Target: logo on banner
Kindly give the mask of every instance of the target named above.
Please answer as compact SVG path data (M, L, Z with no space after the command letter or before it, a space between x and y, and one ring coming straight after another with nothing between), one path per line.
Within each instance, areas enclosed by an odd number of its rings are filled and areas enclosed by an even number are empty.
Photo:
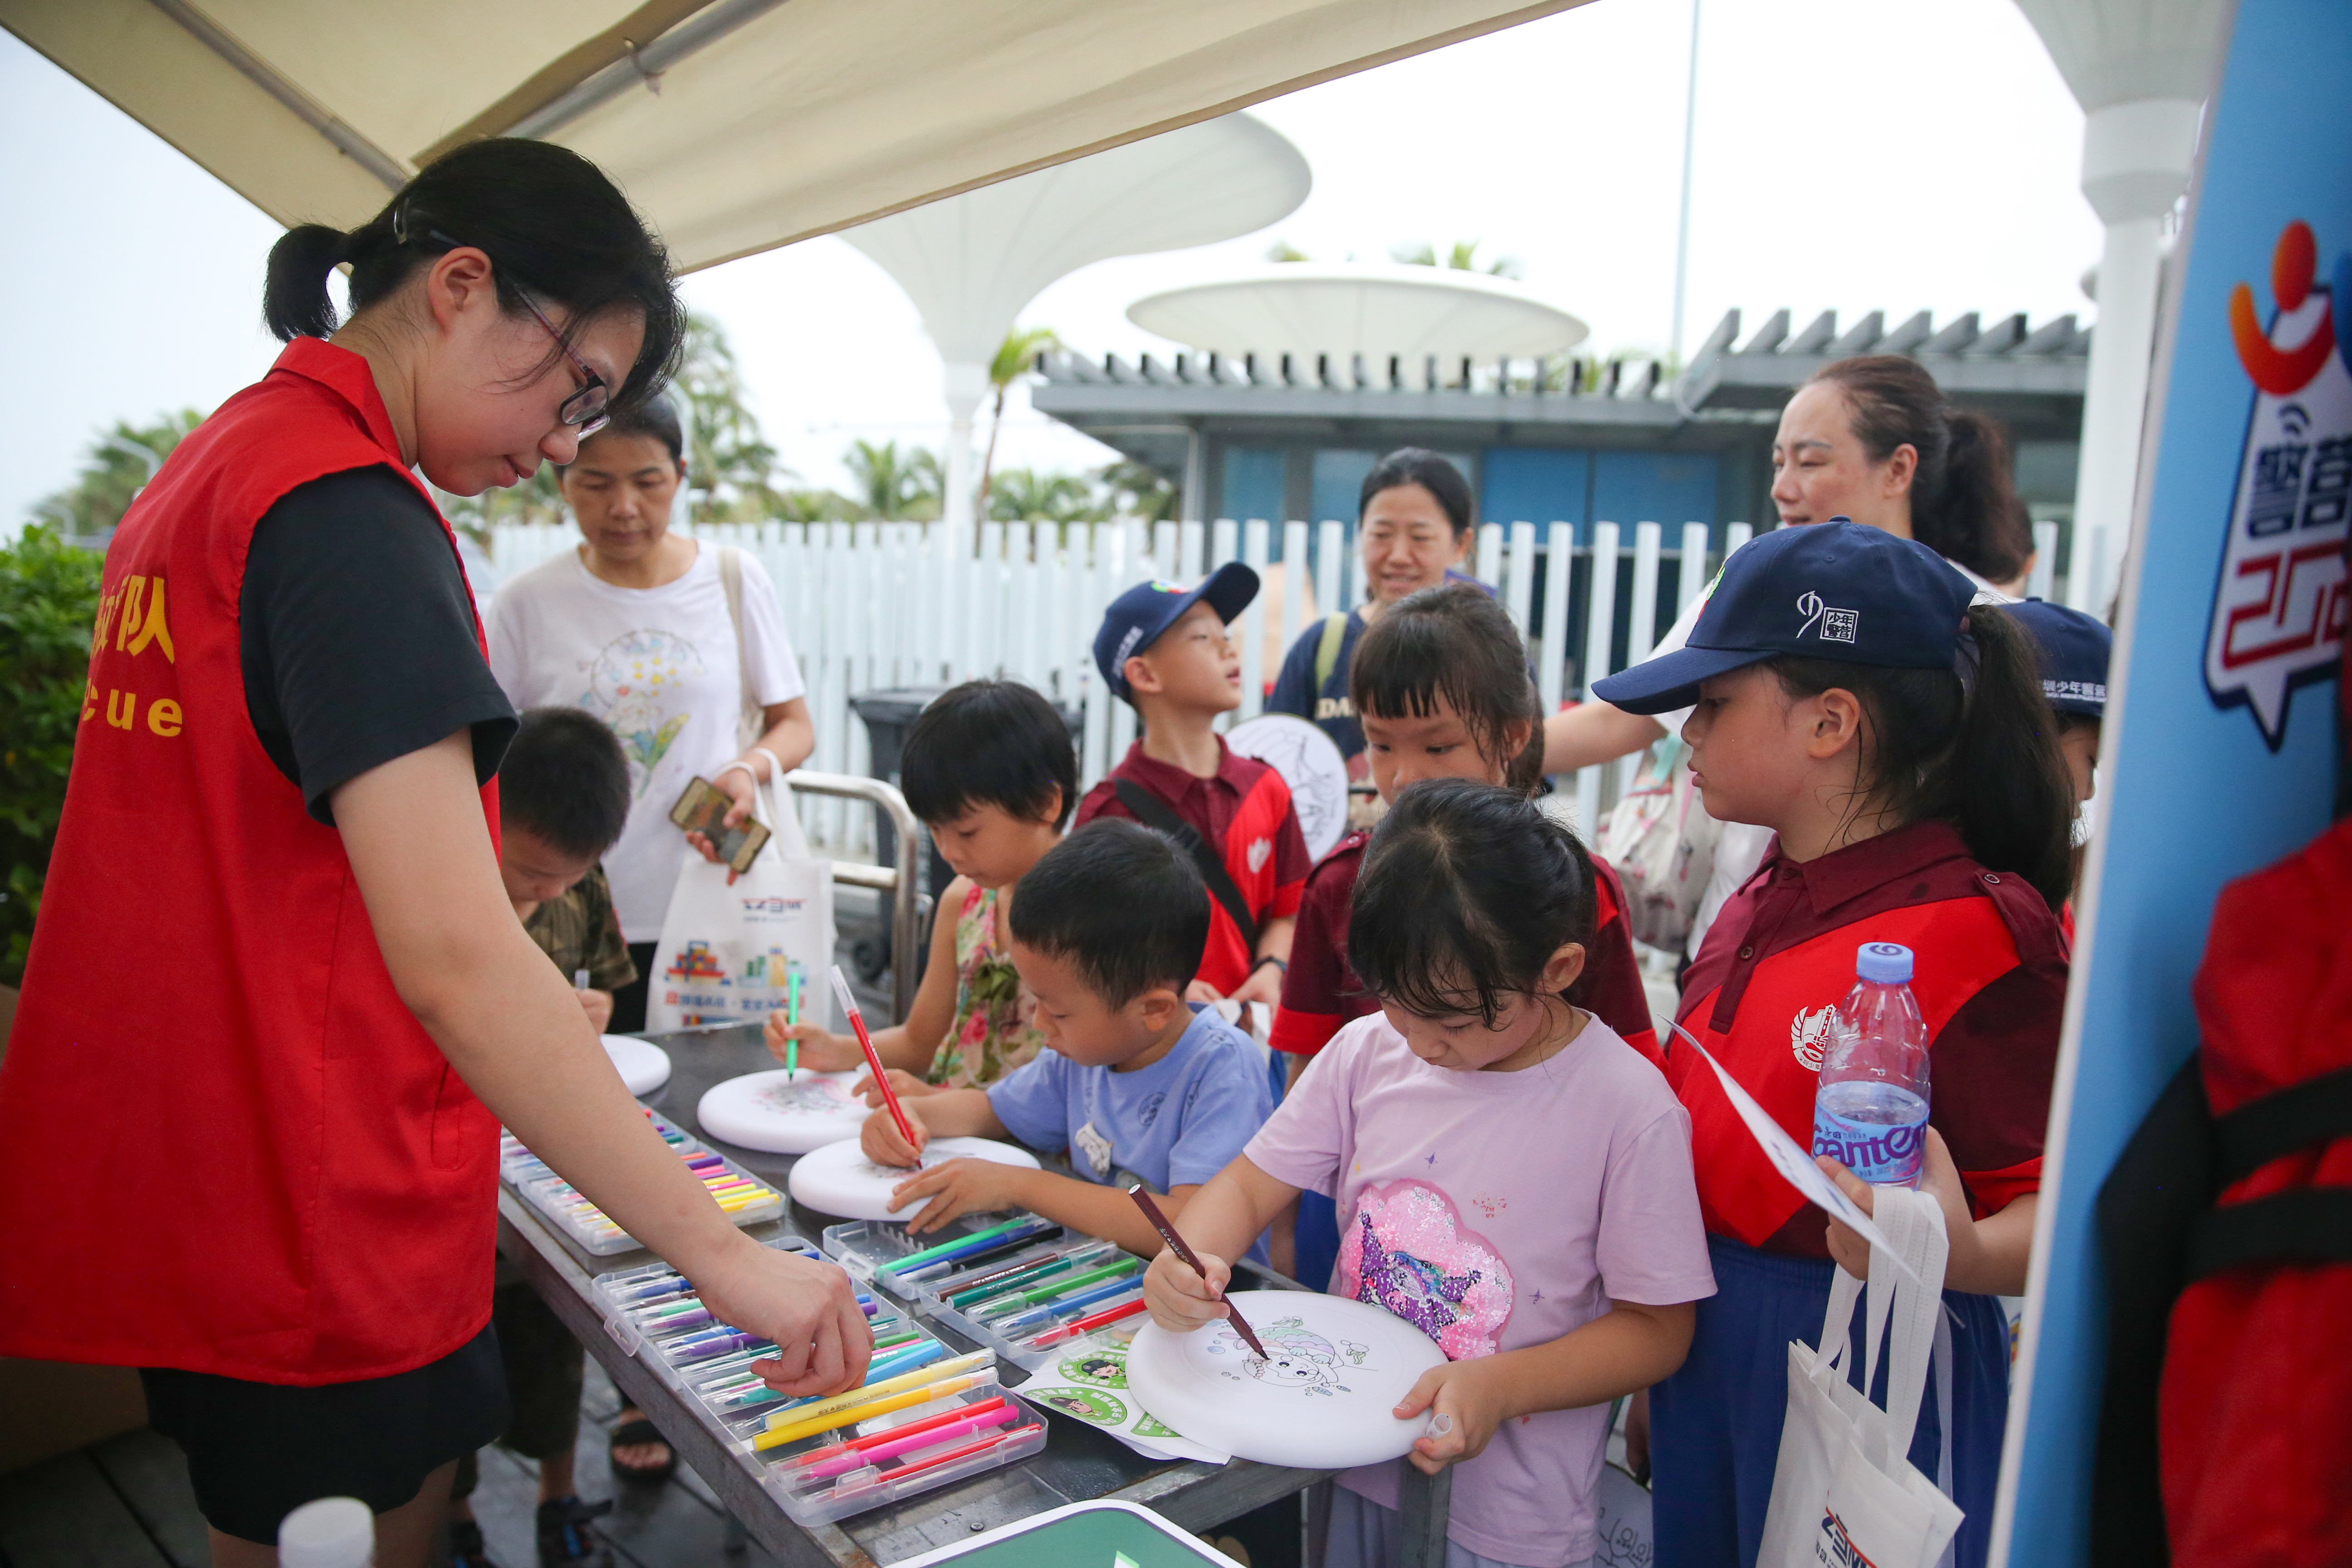
M2241 281L2230 298L2230 323L2237 356L2255 391L2215 592L2205 657L2205 682L2216 707L2247 706L2272 751L2284 743L2290 695L2296 686L2329 678L2338 668L2348 610L2345 551L2352 497L2352 353L2333 320L2335 300L2352 300L2352 253L2337 258L2331 287L2318 283L2316 239L2307 224L2289 223L2274 248L2271 286L2277 308L2266 329L2258 319L2252 289Z

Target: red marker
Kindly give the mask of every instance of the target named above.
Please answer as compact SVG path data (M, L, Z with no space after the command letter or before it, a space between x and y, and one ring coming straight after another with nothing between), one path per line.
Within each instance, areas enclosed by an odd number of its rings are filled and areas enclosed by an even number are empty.
M1205 1271L1198 1258L1175 1230L1141 1183L1128 1188L1129 1194L1180 1259L1205 1279ZM1227 1317L1237 1333L1264 1362L1273 1359L1250 1328L1227 1299Z
M864 1053L876 1083L898 1129L909 1147L920 1150L913 1130L887 1078L886 1069L871 1039L858 1006L838 965L831 966L831 979L834 989Z
M1147 1310L1148 1303L1142 1298L1138 1299L1053 1329L1027 1342L1026 1348L1034 1350L1046 1348L1088 1333Z

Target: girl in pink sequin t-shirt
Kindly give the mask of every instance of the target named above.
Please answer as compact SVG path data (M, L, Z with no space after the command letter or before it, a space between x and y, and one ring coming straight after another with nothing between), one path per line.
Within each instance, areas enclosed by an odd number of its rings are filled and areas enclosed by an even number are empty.
M1350 1023L1314 1061L1241 1158L1192 1197L1179 1224L1219 1286L1229 1230L1246 1247L1257 1209L1309 1188L1334 1197L1340 1221L1339 1264L1330 1288L1415 1323L1444 1350L1450 1363L1427 1374L1398 1415L1433 1407L1452 1430L1423 1438L1410 1460L1429 1470L1457 1461L1448 1536L1459 1553L1532 1568L1580 1564L1596 1552L1594 1504L1611 1401L1675 1370L1688 1345L1692 1302L1715 1292L1693 1178L1687 1118L1657 1068L1602 1022L1564 1002L1592 927L1592 869L1572 834L1511 793L1458 781L1430 782L1405 791L1374 838L1356 895L1350 939L1356 970L1382 1002L1382 1013ZM1398 1461L1342 1475L1329 1565L1380 1556L1397 1525ZM1192 1271L1164 1254L1148 1281L1155 1318L1175 1329L1222 1315Z

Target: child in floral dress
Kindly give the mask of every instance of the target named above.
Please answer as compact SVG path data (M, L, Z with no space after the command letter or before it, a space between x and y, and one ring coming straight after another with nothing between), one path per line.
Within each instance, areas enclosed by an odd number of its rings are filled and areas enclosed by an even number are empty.
M957 873L937 904L955 918L935 920L924 976L904 1024L873 1032L874 1044L899 1094L922 1095L947 1089L986 1088L1036 1056L1044 1042L1026 1012L1005 946L1004 929L1016 883L1060 839L1077 799L1076 754L1066 724L1054 707L1033 689L1013 681L976 680L949 689L921 712L907 735L899 786L944 859ZM789 1040L798 1039L801 1064L820 1071L851 1068L864 1062L856 1039L808 1021L792 1027L772 1014L766 1041L780 1061Z

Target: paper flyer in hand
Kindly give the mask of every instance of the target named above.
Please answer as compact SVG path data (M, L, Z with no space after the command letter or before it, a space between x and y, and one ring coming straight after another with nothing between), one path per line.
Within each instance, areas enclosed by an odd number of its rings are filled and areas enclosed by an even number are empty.
M1916 1282L1919 1279L1870 1218L1814 1163L1811 1158L1685 1027L1671 1020L1660 1019L1701 1056L1713 1071L1731 1104L1776 1170L1802 1195L1856 1233L1873 1247L1874 1256L1882 1254Z

